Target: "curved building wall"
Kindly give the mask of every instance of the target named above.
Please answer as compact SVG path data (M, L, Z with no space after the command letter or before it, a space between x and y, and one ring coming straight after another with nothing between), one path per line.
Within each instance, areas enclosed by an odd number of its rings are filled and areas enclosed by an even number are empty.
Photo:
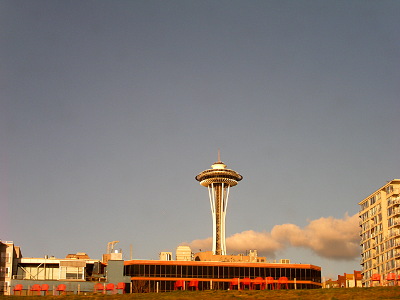
M287 277L289 280L289 288L305 289L313 289L321 287L321 268L317 266L306 264L279 264L257 263L194 262L159 261L152 261L134 260L125 262L124 276L130 276L132 281L133 291L137 288L143 289L137 292L155 292L158 284L159 291L169 291L174 289L174 283L178 280L183 280L188 283L194 279L199 280L199 289L229 289L230 281L234 278L247 278L254 279L258 277L273 277L276 284L280 277Z

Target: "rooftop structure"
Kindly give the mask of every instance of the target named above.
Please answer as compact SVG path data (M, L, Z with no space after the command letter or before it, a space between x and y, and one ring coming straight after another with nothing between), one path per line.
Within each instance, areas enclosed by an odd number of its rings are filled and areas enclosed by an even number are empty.
M230 262L267 262L266 257L259 257L257 253L257 250L249 250L249 253L245 255L241 254L237 255L215 255L211 252L213 251L208 251L196 253L194 255L194 260L197 261L209 261Z
M212 251L214 255L226 255L225 228L226 211L227 209L229 193L230 187L236 186L243 177L237 172L227 168L227 167L220 159L220 155L218 155L218 161L213 164L210 169L203 171L194 178L203 186L208 188L213 222L213 238Z
M176 260L179 261L191 261L193 260L193 256L191 248L189 246L185 246L181 245L182 246L178 246L176 252Z
M159 260L162 261L171 261L172 259L172 252L160 252L159 255Z

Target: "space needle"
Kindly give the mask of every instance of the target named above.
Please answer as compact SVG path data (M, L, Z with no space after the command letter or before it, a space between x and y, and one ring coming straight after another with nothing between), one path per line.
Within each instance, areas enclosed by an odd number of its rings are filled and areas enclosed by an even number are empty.
M236 186L243 177L237 172L227 168L227 167L220 159L220 153L218 150L218 161L213 164L210 169L203 171L194 178L203 186L208 188L210 202L213 221L213 240L212 251L214 255L226 255L225 228L225 221L230 187Z

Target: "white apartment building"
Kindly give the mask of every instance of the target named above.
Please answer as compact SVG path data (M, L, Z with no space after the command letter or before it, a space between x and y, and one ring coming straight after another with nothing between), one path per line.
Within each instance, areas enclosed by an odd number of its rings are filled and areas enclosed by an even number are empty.
M400 279L400 198L399 194L400 188L400 179L394 179L383 186L371 194L366 198L359 202L360 207L359 218L361 241L361 262L363 278L363 286L373 286L371 279L373 274L379 274L381 279L380 284L390 284L390 279L394 276Z
M20 247L14 245L13 241L0 241L0 295L8 294L10 285L10 282L12 278L12 270L16 267L17 261L21 256Z

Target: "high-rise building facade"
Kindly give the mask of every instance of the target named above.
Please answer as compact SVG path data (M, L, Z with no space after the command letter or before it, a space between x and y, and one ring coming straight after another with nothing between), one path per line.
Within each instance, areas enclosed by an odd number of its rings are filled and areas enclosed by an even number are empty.
M383 186L371 194L366 198L359 202L360 207L359 218L360 216L361 254L361 262L363 278L363 286L371 286L375 279L380 279L380 283L389 281L396 277L400 276L400 197L399 193L400 189L400 179L394 179Z

